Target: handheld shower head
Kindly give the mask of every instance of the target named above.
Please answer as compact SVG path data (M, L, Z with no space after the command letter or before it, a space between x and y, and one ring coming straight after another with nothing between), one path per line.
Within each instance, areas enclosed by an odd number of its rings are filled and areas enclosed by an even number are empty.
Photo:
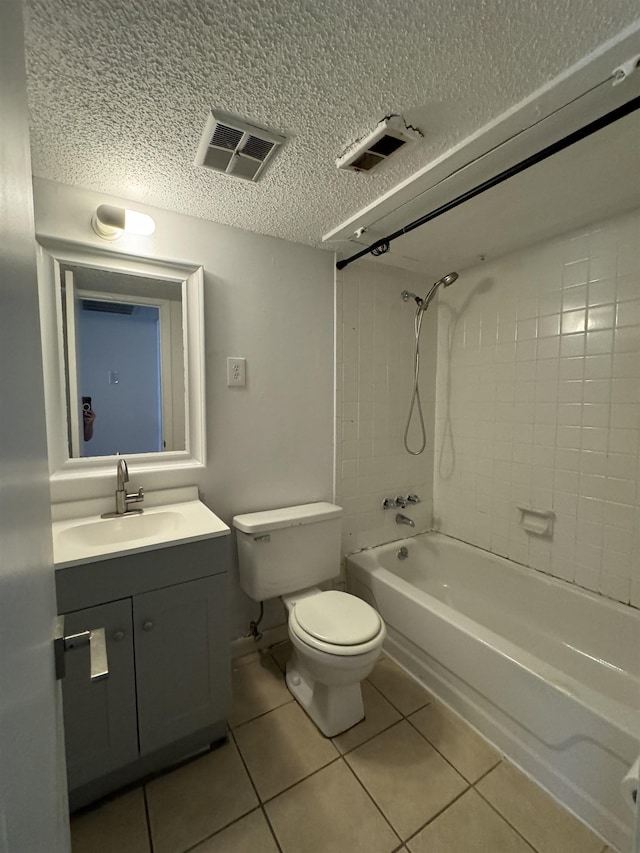
M443 285L446 287L448 287L456 281L459 277L457 272L451 272L439 280L436 284L436 286Z
M425 298L421 300L416 300L421 311L426 311L436 292L439 286L443 285L447 287L454 283L458 278L458 274L455 272L451 272L434 283Z

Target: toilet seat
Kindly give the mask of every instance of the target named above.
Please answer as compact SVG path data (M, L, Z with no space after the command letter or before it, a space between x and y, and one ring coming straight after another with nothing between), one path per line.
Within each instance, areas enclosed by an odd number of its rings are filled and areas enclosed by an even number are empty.
M324 592L299 600L290 612L289 625L291 630L300 641L313 648L335 655L355 655L364 654L379 646L384 638L384 625L379 615L370 605L360 599L346 593L332 590Z

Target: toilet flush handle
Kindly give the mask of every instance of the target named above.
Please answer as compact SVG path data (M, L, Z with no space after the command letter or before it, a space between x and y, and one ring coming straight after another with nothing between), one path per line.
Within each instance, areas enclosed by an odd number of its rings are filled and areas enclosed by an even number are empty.
M255 542L269 542L270 540L270 534L262 534L264 535L254 536L253 538Z

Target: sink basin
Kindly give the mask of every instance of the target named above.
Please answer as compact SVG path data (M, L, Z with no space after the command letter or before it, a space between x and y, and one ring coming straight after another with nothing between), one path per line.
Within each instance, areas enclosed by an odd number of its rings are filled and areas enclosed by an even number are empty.
M55 521L52 526L53 536L54 562L56 569L97 561L127 554L170 546L228 534L230 529L198 499L182 501L168 505L148 506L143 513L103 519L99 515Z
M185 515L175 511L161 510L151 514L133 514L115 518L92 520L81 522L60 532L58 540L62 545L79 545L100 546L123 543L152 538L165 537L175 531L182 522L183 527L188 521Z

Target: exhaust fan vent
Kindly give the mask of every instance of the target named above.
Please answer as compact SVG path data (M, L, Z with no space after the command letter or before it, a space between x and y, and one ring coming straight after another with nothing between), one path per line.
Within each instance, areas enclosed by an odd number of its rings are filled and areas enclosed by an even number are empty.
M284 137L272 131L251 124L243 119L215 110L209 116L195 159L196 165L246 180L257 181L285 141Z
M424 136L419 130L407 125L402 116L392 115L381 120L373 131L365 137L349 146L345 153L335 161L338 169L360 172L369 172L376 168L392 155Z

